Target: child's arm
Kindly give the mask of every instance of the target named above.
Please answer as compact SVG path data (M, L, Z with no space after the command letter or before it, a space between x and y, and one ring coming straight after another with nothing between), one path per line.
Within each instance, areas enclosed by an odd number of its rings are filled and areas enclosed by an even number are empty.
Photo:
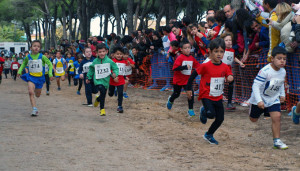
M235 58L234 61L239 64L241 68L244 68L245 66L246 65L237 58Z
M194 79L198 76L198 75L197 71L193 71L188 81L186 88L186 89L187 96L190 100L192 96L192 88Z
M92 80L94 75L95 70L94 67L94 61L89 67L89 72L87 74L87 78L86 83L89 83L89 80Z
M286 97L285 92L285 86L283 86L285 85L281 86L280 91L280 102L283 103L284 103L285 99L285 95Z
M28 63L28 56L26 56L21 66L18 71L18 75L21 75L22 73L22 72L27 65Z
M255 100L258 102L257 105L259 108L264 109L264 102L262 100L260 92L260 87L265 83L266 79L266 74L261 70L258 74L254 80L253 87L252 85L252 90L254 94Z
M52 71L53 67L53 66L49 59L45 56L43 56L42 59L44 62L45 63L48 65L49 69L49 71ZM53 75L52 72L49 72L49 76L50 78L54 76Z

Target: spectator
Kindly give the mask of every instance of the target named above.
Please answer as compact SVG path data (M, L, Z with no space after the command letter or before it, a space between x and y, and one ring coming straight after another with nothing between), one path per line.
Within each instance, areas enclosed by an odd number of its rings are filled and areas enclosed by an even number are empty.
M217 24L218 24L217 26L213 28L216 33L215 34L214 38L216 38L224 32L224 24L227 19L224 11L220 10L216 12L215 19Z
M172 32L176 37L177 41L180 41L182 36L182 30L180 28L180 24L179 23L175 23L172 28Z
M207 23L210 29L212 29L218 25L216 22L215 18L213 17L208 17L207 19Z
M207 12L206 18L210 17L214 17L215 13L216 12L212 9L208 9Z
M296 15L295 20L297 24L296 23L295 34L296 40L299 44L300 42L300 15Z
M233 21L233 17L234 18L236 14L234 9L232 5L230 4L229 4L225 6L224 9L225 14L227 18L227 20L232 21Z
M150 48L156 52L160 49L162 50L163 46L162 40L158 32L156 31L154 31L152 35L153 39L151 44L152 48Z
M260 25L258 21L254 19L252 19L249 24L252 31L253 30L255 32L255 36L253 41L249 48L252 51L258 49L259 47L268 48L269 46L269 32L267 28L261 25ZM247 23L246 25L248 25Z
M164 50L167 52L168 51L169 51L170 46L170 42L171 42L169 38L169 36L171 32L171 28L169 26L165 26L164 28L163 26L163 33L164 35L162 39L163 43Z

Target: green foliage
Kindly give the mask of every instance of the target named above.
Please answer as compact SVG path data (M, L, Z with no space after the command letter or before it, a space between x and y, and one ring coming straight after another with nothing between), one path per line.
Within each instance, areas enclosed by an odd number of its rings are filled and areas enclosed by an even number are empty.
M14 24L10 23L8 24L2 25L1 23L0 28L0 42L21 42L26 41L21 37L25 35L24 31L21 30L17 28L16 27Z

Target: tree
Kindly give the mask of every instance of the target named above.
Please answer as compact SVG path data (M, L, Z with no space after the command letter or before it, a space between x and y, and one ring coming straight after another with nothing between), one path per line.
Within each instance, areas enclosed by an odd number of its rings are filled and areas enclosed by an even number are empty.
M120 35L121 33L120 19L120 15L118 5L118 0L113 0L113 4L115 17L117 24L117 34Z
M128 32L129 34L133 32L133 10L134 0L128 0L127 9L127 18Z

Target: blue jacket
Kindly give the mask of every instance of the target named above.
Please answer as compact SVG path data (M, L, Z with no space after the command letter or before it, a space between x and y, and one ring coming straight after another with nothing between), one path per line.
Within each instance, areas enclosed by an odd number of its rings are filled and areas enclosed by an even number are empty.
M266 27L262 26L259 34L259 46L261 47L265 47L265 48L269 47L270 42L269 35L269 31Z

